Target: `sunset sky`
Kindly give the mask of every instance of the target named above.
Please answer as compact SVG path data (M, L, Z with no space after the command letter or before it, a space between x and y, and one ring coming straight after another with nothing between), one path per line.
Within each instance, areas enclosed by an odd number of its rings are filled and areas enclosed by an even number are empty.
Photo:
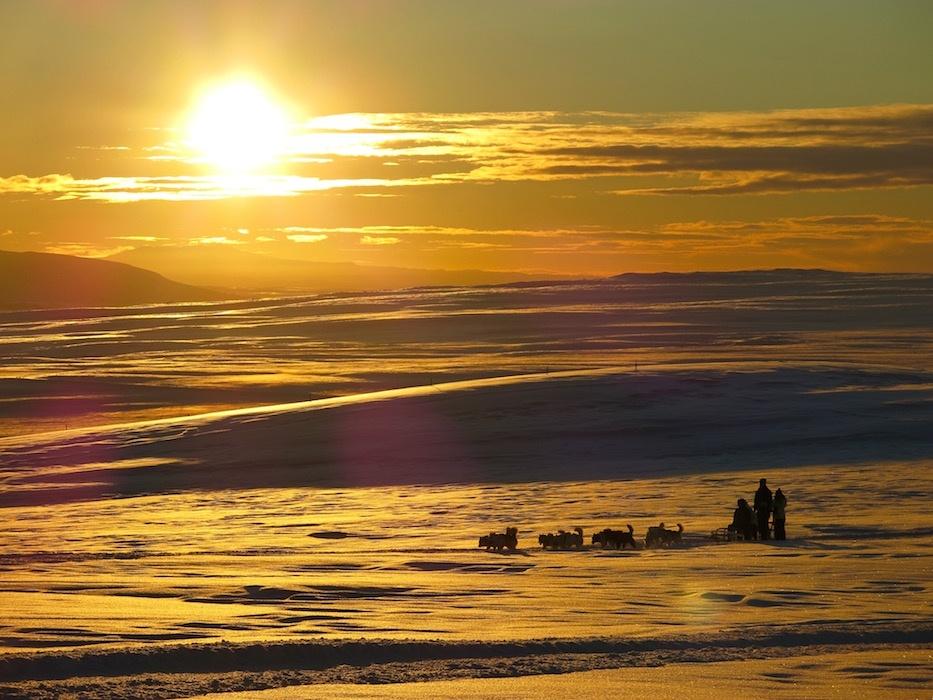
M101 257L144 246L224 246L286 258L412 267L601 274L629 271L806 267L854 270L933 271L933 3L924 0L756 1L443 0L217 1L2 0L0 15L0 249L49 251Z

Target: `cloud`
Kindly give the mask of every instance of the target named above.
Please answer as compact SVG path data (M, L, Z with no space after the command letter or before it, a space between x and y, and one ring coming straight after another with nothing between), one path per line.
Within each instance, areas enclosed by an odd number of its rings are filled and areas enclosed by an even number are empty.
M357 121L358 131L341 135L346 139L362 139L352 152L402 165L420 162L427 156L437 169L429 180L447 183L612 178L623 184L612 191L630 194L754 194L792 191L911 187L933 184L933 105L894 105L845 108L716 113L669 114L571 113L545 112L457 114L369 114L369 132ZM338 156L346 144L328 151L326 139L314 141L318 149L305 155ZM670 185L643 187L645 176L672 180Z
M37 177L31 177L24 174L20 174L11 176L0 178L0 195L9 193L16 194L58 194L67 192L75 186L75 180L70 175L50 174Z
M78 200L97 201L114 204L148 201L208 201L234 198L289 197L335 189L392 187L431 184L441 184L428 178L397 179L389 180L377 178L337 179L330 180L292 175L258 175L231 177L219 176L107 177L84 179L76 178L69 174L55 174L38 177L16 175L0 179L0 194L28 194L51 197L57 201Z
M933 184L933 134L928 126L933 120L933 109L929 106L905 106L897 108L854 108L843 110L804 110L761 115L731 114L711 115L634 131L623 141L612 139L546 149L540 154L561 161L542 166L540 171L553 177L660 176L680 179L668 186L615 189L618 194L701 194L712 195L922 186ZM698 182L683 184L683 176L694 177Z
M399 235L452 237L459 236L495 236L510 235L536 237L559 235L563 233L575 233L579 230L548 230L544 231L532 229L474 229L470 228L429 225L371 225L359 227L318 227L294 226L272 229L276 232L287 234L295 233L316 234L322 233L332 236L346 235L356 237L398 237Z
M399 245L393 252L395 264L415 266L427 258L446 266L469 265L491 270L504 265L528 270L607 272L623 269L734 269L738 267L825 267L854 270L923 270L933 258L933 219L873 213L834 213L814 216L717 220L687 220L642 228L584 226L534 229L488 229L461 227L402 225L324 228L298 225L272 229L254 229L254 238L217 234L191 239L190 245L251 245L268 251L270 245L310 244L333 241L318 252L356 250L363 261L374 262L381 253L378 246ZM46 249L61 253L102 257L125 249L100 247L87 243L35 241L28 249Z
M859 238L900 236L933 241L933 220L875 214L862 215L840 215L780 218L762 221L703 221L672 223L659 227L659 232L664 235L689 233L701 236L732 237L738 241L765 240L788 235L797 236L803 234L828 240L849 240L855 237Z
M478 229L432 226L384 226L302 229L315 232L304 235L357 236L362 244L385 238L397 240L404 236L406 247L415 253L466 250L498 256L509 254L520 256L560 256L568 261L574 256L590 256L601 264L600 256L610 255L666 257L676 269L693 269L699 264L729 268L729 261L748 259L775 260L780 264L832 265L826 261L846 261L852 268L863 267L876 253L892 255L900 248L933 252L933 220L875 214L855 214L782 218L763 220L690 221L671 223L643 230L594 227L547 229Z
M206 236L189 239L189 245L240 245L244 244L244 241L236 239L232 239L226 236Z
M324 234L311 234L297 233L287 235L286 238L291 241L297 243L317 243L328 239L328 235Z
M822 177L799 173L783 173L775 175L767 173L758 173L754 175L722 184L647 188L635 188L623 190L614 190L615 194L624 195L725 195L783 193L801 191L822 191L920 186L933 184L933 176L922 174L912 177L897 173L879 173L863 176L854 175Z
M126 236L111 236L110 240L118 240L140 242L155 242L169 240L163 237L143 235L128 235Z
M360 239L360 243L364 245L393 245L399 243L401 239L390 236L377 236L363 235Z
M158 151L160 174L175 164L178 174L83 178L68 174L0 177L0 193L120 203L146 201L186 201L266 197L294 197L317 192L351 190L364 197L392 196L394 188L513 182L593 181L593 189L631 195L745 195L805 191L916 187L933 185L933 105L894 105L841 108L744 112L637 114L601 112L407 113L331 115L308 120L294 137L282 168L290 173L230 177L191 174L197 159L178 142L151 143L134 151L111 151L123 172L129 163L155 165L144 159ZM165 139L165 133L157 130L152 138Z
M296 243L316 243L328 239L329 235L333 233L336 229L326 229L314 227L298 226L288 226L274 230L277 232L285 234L285 238Z
M105 258L134 249L134 246L124 246L102 247L88 243L72 242L50 243L44 247L45 252L89 258Z

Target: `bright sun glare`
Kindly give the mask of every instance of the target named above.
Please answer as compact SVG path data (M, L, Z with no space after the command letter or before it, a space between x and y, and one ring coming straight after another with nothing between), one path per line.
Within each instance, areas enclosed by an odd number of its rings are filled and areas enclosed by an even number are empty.
M222 83L206 90L200 97L189 120L187 128L187 145L207 163L227 174L246 174L274 163L285 153L290 130L287 112L279 105L257 84L248 80L242 79Z

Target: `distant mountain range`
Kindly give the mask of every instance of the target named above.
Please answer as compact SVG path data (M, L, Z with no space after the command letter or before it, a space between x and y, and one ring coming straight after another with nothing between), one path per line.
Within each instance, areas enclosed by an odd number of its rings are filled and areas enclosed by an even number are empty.
M213 291L172 281L157 273L117 262L46 253L0 251L0 308L9 309L66 308L90 306L128 306L140 304L220 300L224 296Z
M72 308L94 306L128 306L142 304L211 301L271 293L286 294L394 289L428 286L457 286L507 284L513 286L572 283L572 279L508 272L401 268L282 259L236 250L194 246L190 247L143 247L102 260L48 253L0 251L0 309ZM861 275L879 277L884 275L864 273L848 273L818 269L774 269L712 272L658 273L625 273L605 278L605 282L676 288L686 285L711 293L723 284L772 285L794 285L805 282L827 283Z
M318 262L279 258L241 251L227 245L177 247L171 246L138 248L118 254L108 259L122 262L156 272L187 284L249 292L297 293L331 291L358 291L430 286L449 286L494 284L541 279L549 276L496 271L425 269L361 265L349 262Z
M770 280L819 279L837 279L860 274L869 274L877 276L878 273L853 273L814 268L775 268L767 269L724 271L655 272L646 273L638 272L629 272L615 275L609 279L627 282L701 282L707 283L752 281L765 282Z

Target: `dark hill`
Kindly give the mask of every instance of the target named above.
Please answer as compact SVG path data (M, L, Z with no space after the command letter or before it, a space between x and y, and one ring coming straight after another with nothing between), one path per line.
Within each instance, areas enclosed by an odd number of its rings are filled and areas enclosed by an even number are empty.
M9 309L64 308L95 306L126 306L142 304L217 300L222 296L209 290L174 282L156 273L118 262L46 253L0 251L0 308Z

